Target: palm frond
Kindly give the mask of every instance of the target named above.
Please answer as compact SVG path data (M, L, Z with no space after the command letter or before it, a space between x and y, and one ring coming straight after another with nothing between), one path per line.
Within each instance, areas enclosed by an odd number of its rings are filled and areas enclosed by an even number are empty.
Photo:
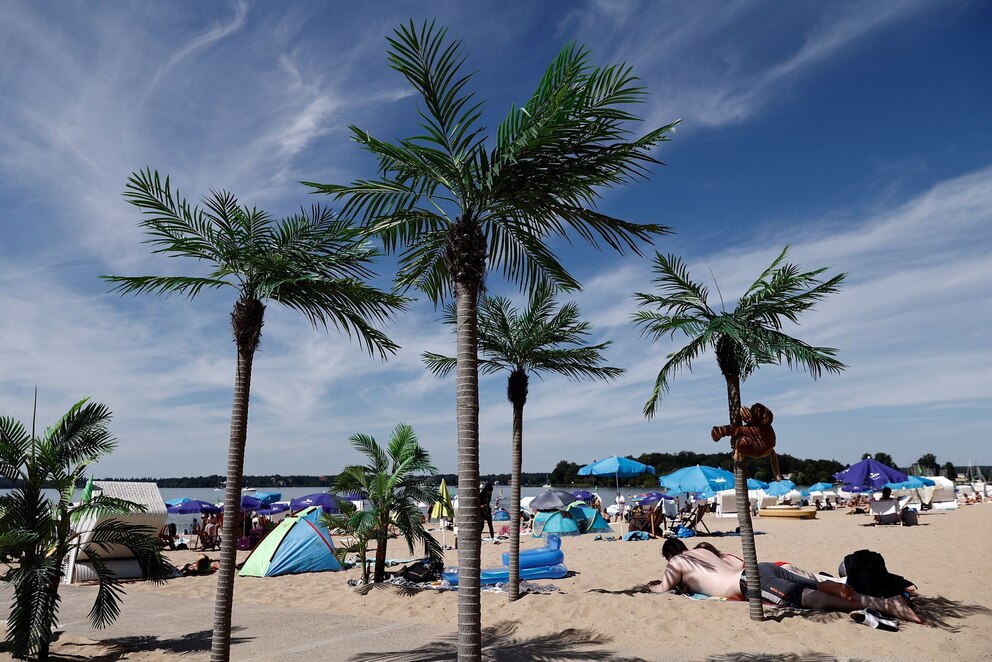
M670 382L674 374L683 371L691 371L692 363L711 343L711 336L704 334L694 338L686 345L668 356L666 362L657 375L651 396L645 404L643 410L645 417L652 418L656 412L662 397L670 388Z

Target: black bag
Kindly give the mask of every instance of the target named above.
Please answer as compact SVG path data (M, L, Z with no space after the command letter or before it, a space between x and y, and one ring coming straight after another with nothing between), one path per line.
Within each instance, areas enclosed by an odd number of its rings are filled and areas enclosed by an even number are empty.
M847 585L859 593L873 597L886 598L902 595L906 588L914 583L898 575L888 572L884 559L881 554L865 549L861 549L845 556L843 565L847 578Z
M426 559L414 563L403 567L399 572L399 576L408 581L419 583L435 581L440 579L441 571L442 567L438 564L433 565Z

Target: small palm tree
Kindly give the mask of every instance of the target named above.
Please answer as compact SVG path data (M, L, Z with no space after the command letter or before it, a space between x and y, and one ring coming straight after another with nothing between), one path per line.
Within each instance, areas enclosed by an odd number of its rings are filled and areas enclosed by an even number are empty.
M211 662L226 662L230 655L231 614L249 400L253 358L260 341L266 301L274 301L302 313L315 328L331 326L357 336L368 352L384 358L398 347L372 324L384 321L405 306L405 298L370 287L363 281L373 276L369 264L378 253L352 229L318 206L278 222L263 211L240 205L233 195L217 190L204 200L205 208L191 205L171 188L168 177L163 184L157 172L147 171L131 174L124 197L145 215L141 222L156 253L192 258L213 265L208 276L104 276L121 293L183 294L192 299L204 289L234 288L238 295L231 314L232 333L238 350L230 433L221 553L211 654Z
M495 144L487 148L485 130L479 123L483 107L466 88L472 76L460 73L465 58L459 42L446 43L446 31L425 22L419 29L412 22L389 37L389 64L407 79L420 96L421 135L391 143L379 139L352 125L352 137L378 160L379 176L347 185L307 184L346 202L341 213L364 222L369 231L381 237L388 251L401 251L398 284L423 290L437 303L452 292L457 304L457 397L459 526L458 659L464 662L481 659L481 630L478 418L477 305L491 266L528 291L545 281L567 290L580 287L546 242L575 233L594 245L638 253L640 244L668 231L663 225L630 223L595 210L601 188L618 187L645 175L647 166L658 162L651 154L678 122L635 136L625 124L638 120L626 107L642 101L646 93L626 64L593 68L586 48L568 43L549 66L532 97L522 107L513 107L496 131Z
M158 581L166 577L167 565L162 558L156 530L112 519L102 519L89 530L74 530L73 525L91 515L123 515L144 511L143 505L98 494L85 502L72 504L75 487L89 465L117 446L107 427L111 414L105 406L82 399L40 437L12 418L0 416L0 477L16 482L18 486L0 498L0 558L18 560L0 578L15 590L7 625L7 641L14 658L25 659L30 655L46 660L59 612L59 586L63 578L63 561L71 552L84 550L92 563L99 586L89 617L93 627L104 628L119 616L122 591L119 579L99 556L113 544L129 549L150 581ZM55 488L56 499L49 499L43 490Z
M581 313L577 305L571 301L558 309L554 290L542 286L532 296L526 309L519 312L507 298L484 297L480 303L478 317L479 370L484 374L507 371L507 398L513 406L509 568L509 601L519 599L520 486L522 467L523 412L527 399L530 374L541 375L551 373L564 375L570 379L617 379L625 370L602 365L604 358L602 353L612 341L591 345L582 345L591 330L591 324L580 320ZM429 369L438 376L446 376L457 366L455 358L427 352L422 355ZM455 306L447 306L445 322L455 325L457 317Z
M416 542L423 543L426 554L433 564L443 561L443 552L438 542L424 527L425 520L418 503L432 505L437 496L436 490L426 479L438 473L430 461L429 453L421 447L412 427L401 423L394 429L387 448L381 448L373 437L357 433L350 438L353 446L367 456L368 464L346 466L335 480L335 490L339 492L358 492L365 495L370 504L370 511L356 510L347 517L346 528L354 533L358 539L377 543L373 578L375 582L384 581L387 544L391 530L395 529L406 541L412 554ZM367 571L363 570L363 579L367 581ZM359 560L365 564L364 553Z
M343 528L348 534L350 539L345 542L339 541L334 548L335 556L342 566L346 567L350 555L356 555L362 566L362 583L366 586L369 582L369 566L365 561L369 544L368 531L362 528L362 518L354 517L360 511L352 501L341 499L338 505L339 513L321 513L321 522L330 529Z
M683 369L691 370L692 362L706 350L714 348L719 367L726 382L731 425L742 425L740 383L762 364L779 364L784 360L791 366L805 369L816 379L823 371L838 372L847 367L835 358L837 349L811 346L782 332L785 320L796 324L800 314L810 309L827 295L837 291L847 274L840 274L821 282L819 278L826 268L803 273L796 265L784 263L788 250L787 246L749 288L732 312L716 312L709 306L707 288L690 280L687 268L678 256L656 254L653 279L662 294L635 293L639 306L657 308L635 312L634 321L652 339L681 334L691 339L687 345L669 355L657 377L653 391L644 408L647 418L653 416L675 373ZM757 561L746 481L745 463L734 461L735 493L746 570L748 577L758 577ZM747 583L750 615L753 620L763 620L760 588L756 580Z

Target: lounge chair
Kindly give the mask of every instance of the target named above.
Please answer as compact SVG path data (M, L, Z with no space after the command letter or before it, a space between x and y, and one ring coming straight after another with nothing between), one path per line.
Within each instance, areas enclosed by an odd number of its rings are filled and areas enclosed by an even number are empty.
M696 504L695 509L687 513L683 514L682 519L679 523L680 525L695 531L700 526L709 534L710 532L703 519L708 509L708 505L705 501Z
M869 513L873 518L875 524L889 525L896 524L901 524L901 513L903 509L909 503L909 497L901 497L903 498L875 499L869 500Z

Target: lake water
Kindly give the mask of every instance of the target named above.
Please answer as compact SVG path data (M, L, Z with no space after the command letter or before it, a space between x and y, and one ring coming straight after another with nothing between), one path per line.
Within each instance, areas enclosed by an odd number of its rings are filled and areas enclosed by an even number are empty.
M225 496L223 490L208 488L159 488L163 499L167 501L185 497L220 504ZM326 488L316 487L296 487L278 488L260 487L258 491L278 492L282 495L280 501L288 502L293 499L318 492L323 492ZM194 518L202 521L202 516L195 514L170 514L168 521L176 524L179 532L192 528L192 523ZM494 499L499 498L503 507L508 506L510 495L510 485L497 485L494 489ZM615 497L615 488L600 487L599 493L605 504L612 503ZM521 492L522 498L537 496L546 490L542 487L522 487ZM632 496L645 493L645 489L625 489L621 490L629 503ZM457 489L451 488L451 498L457 497ZM575 491L587 488L577 487L569 491ZM51 491L50 497L55 499L55 492ZM10 490L0 490L4 494ZM79 498L78 491L75 498Z

